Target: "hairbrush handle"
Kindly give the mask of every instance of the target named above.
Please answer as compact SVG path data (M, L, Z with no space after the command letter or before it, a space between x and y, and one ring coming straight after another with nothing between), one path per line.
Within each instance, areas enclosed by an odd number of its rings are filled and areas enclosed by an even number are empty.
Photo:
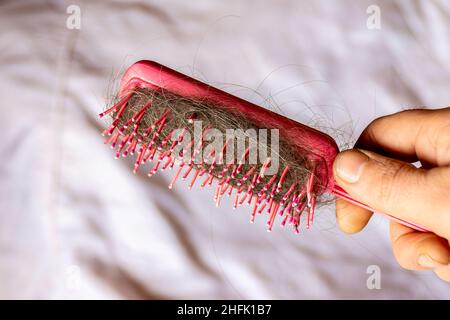
M386 213L382 212L380 212L361 202L351 197L344 189L337 185L334 185L334 186L331 192L334 195L347 201L360 207L371 211L380 213L390 218L390 219L421 232L430 232L430 231L423 227L419 225L412 222L407 221Z

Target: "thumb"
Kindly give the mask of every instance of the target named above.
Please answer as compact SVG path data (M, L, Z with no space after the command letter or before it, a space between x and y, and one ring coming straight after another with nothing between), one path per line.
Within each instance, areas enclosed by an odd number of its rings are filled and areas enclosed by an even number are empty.
M445 209L445 189L448 190L445 186L439 187L432 178L439 168L435 168L432 176L427 170L415 167L408 163L385 157L369 151L353 149L342 152L337 157L334 163L334 173L336 181L343 188L353 197L378 211L387 213L401 219L413 222L435 232L440 235L445 236L449 227L447 222L444 227L442 222L450 220L443 216Z

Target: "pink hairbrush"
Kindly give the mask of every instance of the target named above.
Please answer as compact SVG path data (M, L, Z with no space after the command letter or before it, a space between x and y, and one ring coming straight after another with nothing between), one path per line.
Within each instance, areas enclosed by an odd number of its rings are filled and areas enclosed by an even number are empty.
M266 209L269 216L267 223L269 232L277 215L281 216L281 226L289 222L297 233L302 213L306 211L305 226L309 228L313 220L317 198L327 193L340 197L354 204L373 211L370 207L352 198L334 182L332 164L339 151L335 141L328 135L234 96L152 61L139 61L126 70L121 81L116 103L102 113L100 117L110 114L113 120L110 126L102 134L109 136L105 143L117 148L116 157L137 154L134 172L142 165L153 160L148 176L152 175L158 170L172 169L179 161L179 165L169 186L170 189L181 174L182 180L190 176L189 189L198 180L202 179L201 188L208 186L217 180L214 198L217 205L225 194L229 196L234 192L234 207L247 203L252 205L251 222ZM206 141L213 128L223 130L231 127L245 130L266 128L279 130L280 152L272 154L258 164L247 164L252 150L249 145L241 155L236 155L229 161L224 161L226 152L234 148L234 142L225 139L220 150L207 149ZM280 167L276 173L269 175L267 171L275 156L281 156ZM206 124L199 138L192 127L196 120ZM387 215L393 219L420 231L427 231L418 225ZM187 153L189 147L193 152Z

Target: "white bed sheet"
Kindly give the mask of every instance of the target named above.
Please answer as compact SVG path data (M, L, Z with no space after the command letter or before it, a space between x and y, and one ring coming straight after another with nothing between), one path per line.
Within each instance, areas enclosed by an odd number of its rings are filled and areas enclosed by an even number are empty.
M233 211L227 198L218 210L212 203L212 191L187 190L181 182L171 193L165 188L171 175L164 173L147 180L146 174L131 175L131 161L114 161L112 151L103 145L100 130L106 125L96 117L109 95L112 81L130 64L141 59L155 60L267 107L278 106L285 115L329 131L343 145L353 142L365 126L376 117L414 106L443 107L450 103L450 3L446 1L190 1L174 0L170 1L3 1L0 5L0 125L2 134L0 172L0 298L226 298L264 299L331 298L450 298L449 286L429 272L418 273L403 270L396 264L389 247L387 221L377 216L361 234L345 236L337 228L332 205L319 209L313 229L298 236L278 228L268 235L262 218L253 225L248 224L248 208ZM81 8L81 30L66 29L67 7L74 4ZM381 30L368 30L366 8L372 4L381 7ZM369 290L366 283L369 265L378 265L381 271L381 290Z

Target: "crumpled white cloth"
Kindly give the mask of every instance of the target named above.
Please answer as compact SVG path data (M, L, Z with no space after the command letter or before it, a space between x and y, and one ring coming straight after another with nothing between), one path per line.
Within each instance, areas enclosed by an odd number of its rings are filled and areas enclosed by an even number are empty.
M343 235L336 226L332 204L319 209L313 229L298 236L277 226L272 233L266 233L264 218L250 226L248 208L231 211L231 201L226 198L218 210L212 203L212 191L187 190L186 185L179 183L172 192L166 189L171 174L166 172L149 179L143 172L133 177L131 160L114 161L112 151L103 145L100 131L107 124L96 118L112 91L112 84L126 67L139 59L152 59L303 122L311 124L332 134L342 146L350 145L373 118L414 106L443 107L450 103L450 7L448 1L376 1L381 11L381 30L371 30L366 27L368 1L174 1L3 1L0 5L0 125L2 134L0 172L0 298L268 298L389 298L450 298L449 286L429 272L412 272L400 269L391 254L386 219L376 216L364 231L354 236ZM81 10L81 30L71 30L66 27L66 8L76 4ZM381 289L368 289L370 265L380 269Z

